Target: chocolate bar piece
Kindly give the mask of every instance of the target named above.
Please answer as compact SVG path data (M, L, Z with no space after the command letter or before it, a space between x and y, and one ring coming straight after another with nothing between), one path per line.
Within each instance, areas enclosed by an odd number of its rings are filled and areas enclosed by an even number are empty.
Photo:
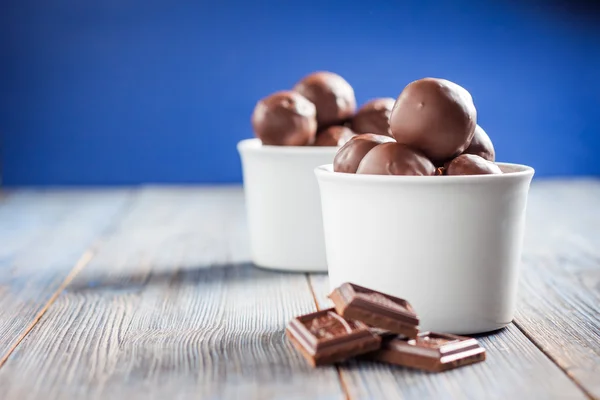
M295 318L287 326L286 333L291 342L310 364L314 366L338 362L362 354L376 350L380 347L381 341L380 337L370 332L366 325L358 321L346 320L339 315L331 308Z
M365 356L370 359L432 372L439 372L478 362L485 360L485 349L479 345L475 339L456 335L425 332L419 334L416 339L399 338L385 338L380 349Z
M419 320L412 307L406 300L398 298L356 285L349 283L344 283L333 291L328 297L333 301L337 313L347 319L352 319L359 320L370 326L386 330L412 338L416 337L419 331Z

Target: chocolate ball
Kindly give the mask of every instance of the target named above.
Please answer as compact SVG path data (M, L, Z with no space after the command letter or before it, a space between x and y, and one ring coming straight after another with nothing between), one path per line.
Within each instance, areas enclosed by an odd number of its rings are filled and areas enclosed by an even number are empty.
M315 141L313 146L341 146L348 142L351 138L355 136L354 132L350 129L344 126L332 126L318 133Z
M367 133L375 133L375 134L391 136L389 128L389 120L395 101L393 98L377 98L366 103L360 108L352 119L351 124L352 130L358 134Z
M416 175L427 176L435 174L436 169L432 162L422 153L403 144L391 142L378 145L366 154L360 163L356 173L361 174L388 175Z
M339 149L334 159L333 166L335 172L356 173L359 164L365 155L376 146L383 143L391 142L395 142L395 140L388 136L372 134L362 134L355 136Z
M279 91L259 101L254 110L252 117L252 123L255 134L266 145L301 146L314 142L317 127L316 118L316 110L315 105L298 93L291 91Z
M472 98L468 91L454 83L443 79L425 78L413 82L406 86L396 101L390 117L390 129L393 137L400 143L408 145L423 152L429 158L434 161L445 160L462 153L470 143L475 131L477 115Z
M350 84L340 76L334 73L328 72L317 72L305 77L294 86L294 90L301 94L316 105L318 129L322 129L334 125L342 125L344 121L352 117L356 109L356 101L354 91Z
M485 131L478 125L477 125L475 129L474 135L469 146L464 150L463 154L470 154L477 155L489 161L495 161L495 150L493 144L491 140Z
M446 175L472 175L495 174L502 174L502 172L496 164L479 156L471 154L462 154L449 163L446 169Z

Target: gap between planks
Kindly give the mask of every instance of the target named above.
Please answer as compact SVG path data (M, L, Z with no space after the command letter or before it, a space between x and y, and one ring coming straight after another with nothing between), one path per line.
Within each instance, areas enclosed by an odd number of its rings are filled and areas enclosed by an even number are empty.
M5 363L19 345L41 319L47 311L60 295L79 273L93 258L95 254L95 245L90 250L86 250L57 289L36 315L32 321L21 334L0 359L0 369Z
M513 319L513 323L522 334L534 345L553 363L564 372L571 381L591 400L594 400L595 398L592 393L587 390L584 386L580 384L578 380L570 374L568 369L564 369L560 364L558 360L554 357L547 351L544 348L535 338L534 336L529 334L521 325L516 319Z
M102 242L114 229L123 216L127 214L131 209L137 195L133 194L126 202L121 211L116 214L114 222L107 227L104 231L98 234L98 239L89 248L84 251L56 290L52 294L48 300L41 308L29 324L8 349L5 354L0 354L0 369L4 366L10 357L18 347L40 321L49 309L55 302L61 294L77 276L92 260L100 247Z
M347 387L347 385L344 379L341 371L338 365L335 364L337 375L340 382L340 386L343 392L344 396L346 400L351 400L350 393ZM309 273L305 273L305 275L309 289L316 307L317 311L322 311L320 306L314 289L312 283L311 277Z

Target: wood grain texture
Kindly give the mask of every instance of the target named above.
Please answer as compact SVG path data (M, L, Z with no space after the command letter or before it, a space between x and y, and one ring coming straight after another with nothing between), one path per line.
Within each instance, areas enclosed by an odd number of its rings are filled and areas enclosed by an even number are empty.
M219 189L148 189L139 195L132 209L102 246L94 259L55 303L0 371L0 387L6 392L2 399L24 399L119 398L136 399L233 398L309 398L344 399L335 367L311 369L289 344L284 335L285 324L294 316L316 310L305 275L265 271L235 260L248 258L242 197L239 189Z
M515 322L541 349L576 381L591 397L600 399L600 213L598 209L600 202L600 181L540 182L531 193L528 210L528 220L523 259L523 270L519 295L519 304Z
M21 190L7 194L0 204L0 360L14 346L62 283L82 255L102 232L110 227L111 223L126 206L131 194L128 190L110 191L79 191L67 190L50 192L41 190Z
M457 399L586 399L585 394L520 331L513 324L507 328L490 335L477 338L486 349L487 361L438 374L434 374L373 362L349 362L338 367L346 389L351 399ZM324 275L310 275L310 281L320 308L330 307L332 303L326 296L329 291L328 277Z
M515 326L480 339L488 352L487 362L435 375L374 363L346 363L339 368L340 379L335 368L310 369L292 349L282 331L291 317L316 309L305 275L263 271L244 263L249 257L242 196L240 189L146 189L135 195L135 202L101 246L94 259L57 300L0 370L0 399L141 398L344 398L344 390L354 398L585 398L584 394L552 361L556 362L592 397L598 397L599 330L598 311L600 284L600 212L600 184L596 181L540 182L535 183L530 198L519 304ZM76 215L87 215L92 225L100 223L74 202L63 208L60 201L48 201L43 208L34 207L34 219L24 216L25 202L15 202L15 195L34 203L26 193L6 195L0 202L0 266L21 253L19 265L30 265L17 298L45 298L34 289L52 282L45 273L60 271L68 255L76 253L66 239L38 254L27 254L33 243L44 248L44 239L57 231L56 224L71 232L75 246L86 241L75 236L78 217L69 217L74 208ZM326 307L327 278L323 275L309 275L316 300ZM13 232L1 223L13 217L32 227ZM0 286L0 307L8 292L5 284Z

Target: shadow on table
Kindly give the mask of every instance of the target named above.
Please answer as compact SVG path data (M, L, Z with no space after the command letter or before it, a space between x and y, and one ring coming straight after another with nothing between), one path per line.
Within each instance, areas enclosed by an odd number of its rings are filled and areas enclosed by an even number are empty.
M108 267L104 269L95 267L93 271L84 271L66 288L65 292L79 292L100 290L136 292L147 286L155 285L182 286L204 284L209 284L213 282L258 281L278 279L295 276L304 276L304 273L297 273L262 269L257 267L252 262L243 262L241 263L219 264L179 268L165 267L156 268L150 267L143 271L128 272L126 268L120 268Z

